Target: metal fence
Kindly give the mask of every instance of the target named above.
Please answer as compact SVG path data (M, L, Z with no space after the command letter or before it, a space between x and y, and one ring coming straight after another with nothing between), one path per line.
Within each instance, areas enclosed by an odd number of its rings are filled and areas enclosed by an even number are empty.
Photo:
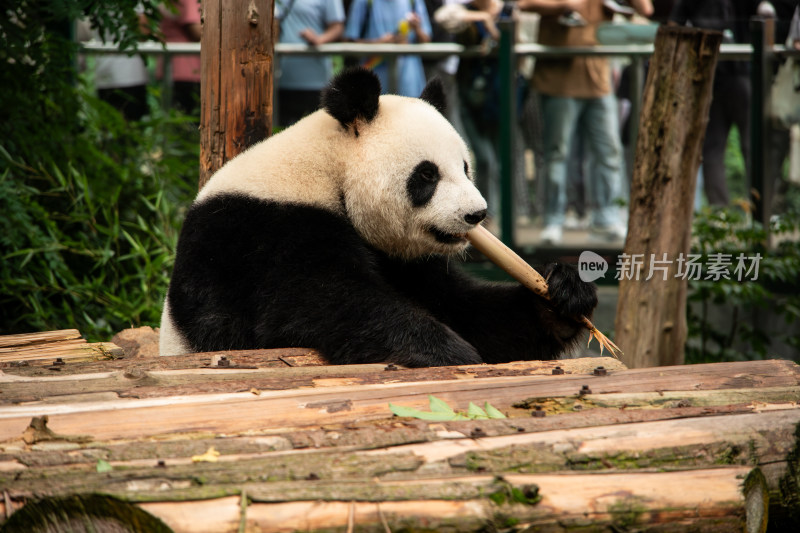
M498 54L500 69L501 94L508 97L501 100L499 157L501 165L501 192L500 237L508 245L514 245L512 206L513 124L515 112L516 59L525 56L537 58L587 56L625 57L630 61L631 71L629 92L631 96L630 140L634 147L638 126L646 60L653 54L654 44L637 44L558 47L514 42L515 24L509 21L500 23L501 39L492 53ZM764 130L768 90L772 77L771 63L775 57L800 54L781 45L771 45L766 37L771 33L765 29L771 23L757 18L750 22L754 41L750 44L721 44L720 61L749 61L752 66L752 96L751 157L749 186L759 193L764 189L765 147ZM286 55L366 57L377 55L383 56L389 63L389 72L395 74L394 64L399 56L416 55L425 58L443 58L449 56L472 57L486 55L486 49L479 46L468 47L451 43L395 44L333 43L313 47L301 44L276 43L274 49L276 57ZM168 58L175 55L200 54L200 43L161 43L146 42L138 45L134 52L148 56L161 56ZM120 53L116 45L96 42L86 42L81 45L81 52L88 55ZM164 88L164 103L168 106L171 81L170 61L165 61L161 83ZM754 194L756 217L764 217L763 194ZM389 92L393 92L397 85L397 78L390 76Z

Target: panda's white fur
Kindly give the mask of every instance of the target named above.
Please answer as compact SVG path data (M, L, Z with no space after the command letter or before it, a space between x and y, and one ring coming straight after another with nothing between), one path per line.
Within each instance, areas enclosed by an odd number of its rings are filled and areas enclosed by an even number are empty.
M422 99L382 95L375 75L358 68L335 77L322 100L325 107L227 162L205 185L190 208L180 237L174 271L162 316L160 348L162 356L201 351L298 346L318 349L334 363L394 362L414 366L492 362L531 358L552 359L575 340L581 326L567 316L589 315L596 304L594 288L579 281L576 273L560 266L548 268L553 307L517 284L488 284L465 276L446 258L467 248L465 233L485 217L486 204L470 177L468 147L441 113L444 99L440 84L429 84Z
M178 355L188 353L192 351L186 340L176 328L172 321L168 296L164 301L160 326L159 337L159 351L160 355Z
M467 146L449 122L430 104L420 99L393 95L382 95L375 119L357 125L359 133L357 137L343 130L342 126L324 110L319 110L278 134L255 145L223 166L200 191L196 203L216 194L239 192L255 197L284 202L310 204L348 217L364 239L390 254L409 258L432 253L449 253L466 248L466 240L453 245L438 243L424 228L434 226L447 233L464 235L474 224L465 223L464 214L487 209L485 201L465 171L464 164L470 157ZM424 208L410 212L405 197L406 179L416 164L423 160L435 161L442 175L434 197ZM345 214L339 197L343 191L347 210Z

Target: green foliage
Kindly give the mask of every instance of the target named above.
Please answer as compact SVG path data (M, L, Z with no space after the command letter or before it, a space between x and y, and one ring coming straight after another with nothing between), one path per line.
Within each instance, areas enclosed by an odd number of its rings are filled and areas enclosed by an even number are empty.
M498 419L507 418L504 414L486 402L483 409L470 401L467 413L463 413L455 411L444 401L429 394L429 400L430 412L422 411L413 408L396 405L389 403L389 408L394 415L402 417L411 417L429 421L473 420Z
M747 214L737 209L715 209L705 208L695 216L693 230L696 252L701 254L700 264L709 265L714 254L730 254L731 264L726 270L727 278L690 280L689 303L687 313L689 332L685 360L690 363L763 359L769 357L772 348L778 340L800 350L800 331L790 325L800 324L800 243L797 239L800 234L800 213L792 212L774 217L770 224L769 233L774 245L768 246L768 233L759 223L750 221ZM770 312L784 320L787 325L786 332L779 335L764 330L752 319L759 309ZM744 277L735 274L736 258L741 254L748 258L759 257L757 275L754 270ZM722 315L726 320L714 319L713 311Z
M196 140L183 136L184 117L152 115L140 123L127 124L118 112L88 94L83 94L86 125L79 138L90 162L78 167L71 162L61 166L52 163L49 169L34 168L0 148L0 158L6 166L0 178L0 235L0 330L1 334L52 329L76 328L93 340L107 340L117 331L126 327L159 324L161 303L167 286L183 208L188 205L196 182L198 151Z
M140 5L151 26L155 28L160 18L159 0L112 0L101 2L86 0L20 0L4 8L0 23L0 134L4 147L15 159L37 168L49 168L53 163L63 169L68 161L81 168L88 154L82 149L81 135L86 118L80 114L81 98L75 89L77 44L71 39L73 20L87 17L100 33L128 48L142 38L135 6Z
M76 46L71 37L72 20L87 17L100 34L128 48L141 37L136 8L140 5L153 28L158 24L160 0L110 0L105 2L46 0L23 0L8 7L0 21L0 102L0 254L0 335L50 329L77 328L91 340L108 340L112 334L126 327L158 323L182 212L197 188L198 138L187 117L162 113L157 107L141 123L127 123L118 112L94 97L92 89L77 73Z

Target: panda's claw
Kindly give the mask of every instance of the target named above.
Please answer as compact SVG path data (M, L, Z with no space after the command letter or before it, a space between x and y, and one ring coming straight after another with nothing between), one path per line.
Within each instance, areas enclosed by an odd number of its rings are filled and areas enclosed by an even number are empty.
M545 268L544 274L548 283L551 306L562 315L575 318L583 316L590 318L598 302L596 286L592 283L587 283L581 280L576 269L563 263L552 263Z

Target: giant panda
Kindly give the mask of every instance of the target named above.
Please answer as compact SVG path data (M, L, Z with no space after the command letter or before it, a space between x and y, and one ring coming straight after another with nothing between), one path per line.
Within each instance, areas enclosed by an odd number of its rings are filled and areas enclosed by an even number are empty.
M591 314L597 302L595 286L581 282L574 268L557 263L546 268L552 298L548 303L517 283L490 283L471 278L459 269L457 258L468 246L465 233L486 218L487 204L472 182L468 148L443 115L446 104L441 82L429 82L419 99L383 94L377 77L369 70L357 68L341 72L322 93L321 109L229 161L210 178L188 210L178 241L175 263L162 313L160 351L162 355L224 350L288 347L316 348L333 364L389 362L412 367L487 363L558 358L586 330L573 317Z

